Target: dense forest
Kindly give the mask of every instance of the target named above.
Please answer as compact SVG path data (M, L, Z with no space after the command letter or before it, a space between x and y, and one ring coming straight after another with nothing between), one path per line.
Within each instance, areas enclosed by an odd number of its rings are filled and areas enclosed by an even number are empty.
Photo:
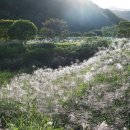
M71 31L78 31L83 32L98 28L100 28L104 26L107 26L119 23L119 22L121 19L109 10L107 9L103 9L97 6L97 5L90 1L83 5L80 3L76 2L73 0L27 0L20 0L22 1L16 0L0 0L0 19L27 19L32 21L39 27L41 27L43 22L49 18L58 18L63 19L68 22L69 28L70 26Z

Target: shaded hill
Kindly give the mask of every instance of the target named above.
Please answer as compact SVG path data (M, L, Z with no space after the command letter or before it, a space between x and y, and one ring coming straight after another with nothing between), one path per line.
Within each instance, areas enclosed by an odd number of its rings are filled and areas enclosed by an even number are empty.
M113 12L117 15L122 18L130 21L130 11L122 11L114 10Z
M72 31L87 31L93 29L100 28L103 26L107 26L115 24L117 24L121 19L114 14L114 13L109 10L105 10L99 7L95 4L90 1L86 0L87 1L86 3L82 3L77 0L36 0L23 0L19 2L19 0L1 0L0 3L0 19L18 19L20 18L32 20L34 22L40 27L42 22L49 18L59 18L63 19L67 21Z

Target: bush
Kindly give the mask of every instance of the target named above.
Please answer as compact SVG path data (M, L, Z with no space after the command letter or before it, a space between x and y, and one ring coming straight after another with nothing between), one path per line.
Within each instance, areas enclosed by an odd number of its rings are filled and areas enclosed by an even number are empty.
M0 45L0 60L1 58L0 66L0 70L8 70L15 71L13 70L20 71L29 72L34 70L33 67L34 65L35 67L35 69L44 67L45 66L53 68L57 68L59 66L64 66L69 65L77 59L82 62L82 61L91 57L99 50L99 47L108 47L111 41L105 38L93 37L87 37L83 42L79 44L75 44L61 43L62 44L56 43L42 43L38 44L37 41L35 44L31 44L24 46L21 44L12 44Z
M32 39L36 36L38 30L36 26L33 24L35 23L33 23L28 20L18 20L12 24L8 31L9 38L12 39L16 39L24 41Z
M75 55L76 53L76 58L82 60L87 59L93 56L99 49L99 48L104 47L108 47L110 45L111 41L111 40L105 38L95 37L87 37L89 38L85 38L87 39L80 45L78 49L77 48Z

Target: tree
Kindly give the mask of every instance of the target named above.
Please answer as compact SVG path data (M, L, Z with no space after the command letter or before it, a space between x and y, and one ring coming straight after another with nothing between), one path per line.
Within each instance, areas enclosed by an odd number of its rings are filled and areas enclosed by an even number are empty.
M120 37L128 37L126 38L130 37L130 22L126 21L123 21L119 23L118 28L119 28L118 35Z
M43 38L53 38L54 36L54 30L47 28L42 28L39 33L39 35Z
M7 33L9 28L10 28L10 26L16 21L12 20L2 20L4 19L0 20L0 39L5 39L7 42L8 37Z
M61 19L56 18L52 18L48 20L47 20L43 23L43 27L40 32L43 32L44 36L48 37L52 37L59 36L57 37L61 36L65 36L68 32L68 27L67 22Z
M108 26L106 26L101 29L102 33L103 36L110 37L116 37L118 33L118 27L119 26L115 25L110 27Z
M22 40L24 42L28 40L33 39L36 35L38 31L38 30L35 24L28 20L18 20L12 24L8 31L9 38L11 39L15 39Z

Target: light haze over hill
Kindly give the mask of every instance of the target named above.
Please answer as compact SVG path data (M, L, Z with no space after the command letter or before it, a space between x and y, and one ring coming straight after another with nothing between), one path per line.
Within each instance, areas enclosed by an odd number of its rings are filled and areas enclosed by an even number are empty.
M107 9L103 9L101 8L90 0L36 0L22 0L20 3L19 0L0 0L0 19L28 19L34 22L37 26L41 27L43 22L48 19L51 18L56 18L63 19L68 22L69 26L71 31L78 31L83 32L95 29L100 28L104 26L110 26L119 23L121 19L114 14L114 13Z

